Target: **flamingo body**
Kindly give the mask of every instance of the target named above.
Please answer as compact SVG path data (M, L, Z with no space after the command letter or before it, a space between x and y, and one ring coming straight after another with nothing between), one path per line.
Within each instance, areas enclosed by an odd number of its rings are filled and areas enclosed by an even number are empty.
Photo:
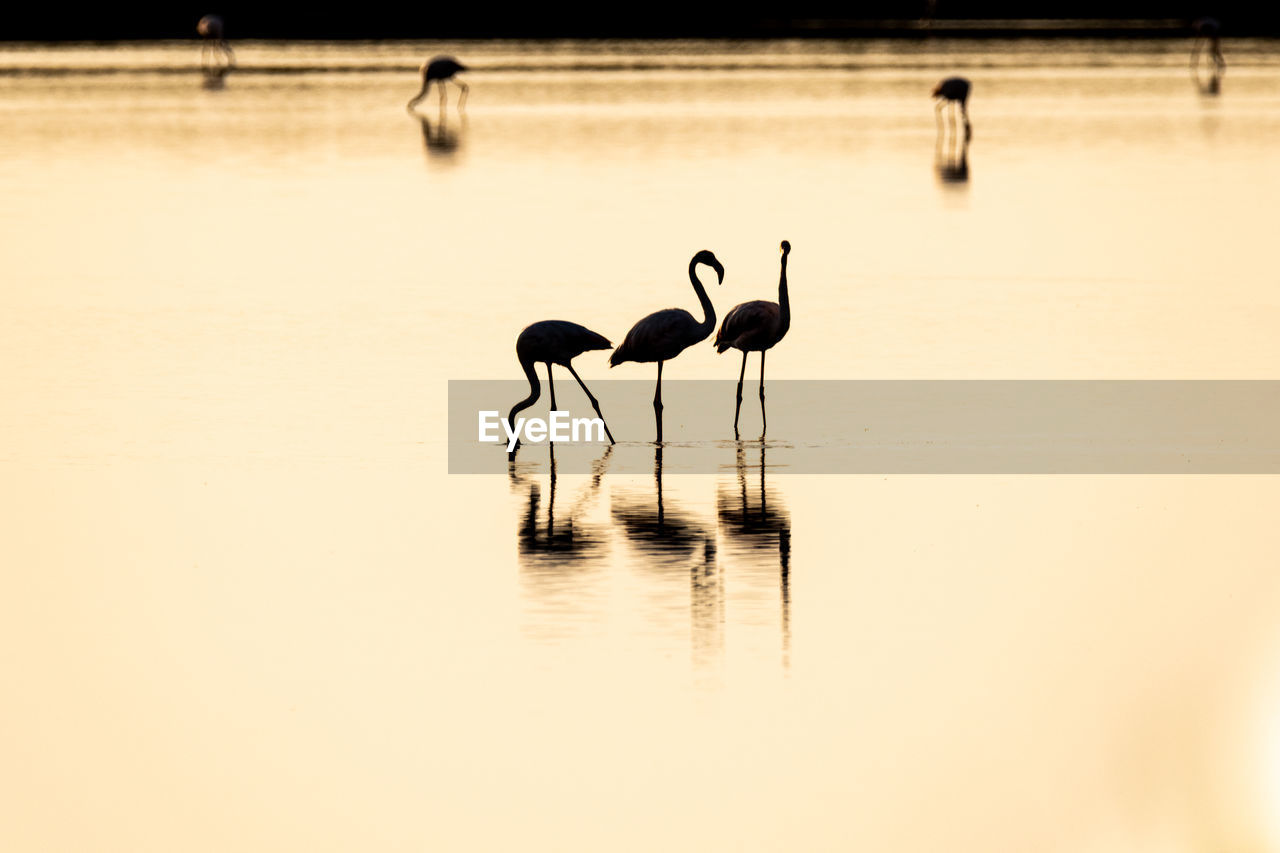
M558 320L547 320L532 324L524 329L518 337L516 346L518 358L521 362L546 362L568 367L571 360L584 352L611 348L612 344L606 337L573 322Z
M968 79L961 77L950 77L939 82L932 93L933 97L965 104L971 91L971 84Z
M688 347L706 338L710 332L700 330L698 321L685 309L671 308L652 313L637 322L627 334L623 342L610 356L610 367L629 361L644 363L668 360L675 357Z
M719 354L735 347L744 352L768 350L778 343L787 332L782 324L781 309L777 303L761 300L757 300L739 304L726 315L714 341Z

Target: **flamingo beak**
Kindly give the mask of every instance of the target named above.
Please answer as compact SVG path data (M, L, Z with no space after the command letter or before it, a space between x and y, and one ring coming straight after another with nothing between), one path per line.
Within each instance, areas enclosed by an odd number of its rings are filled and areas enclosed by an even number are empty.
M713 266L717 274L718 278L718 284L722 284L724 277L724 270L723 266L716 262Z

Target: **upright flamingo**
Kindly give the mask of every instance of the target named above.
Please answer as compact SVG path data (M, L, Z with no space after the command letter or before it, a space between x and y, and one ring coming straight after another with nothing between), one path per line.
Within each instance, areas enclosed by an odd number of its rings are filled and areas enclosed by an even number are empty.
M584 391L605 428L611 444L615 442L605 422L597 401L571 365L571 360L584 352L611 348L612 344L606 338L576 323L557 320L548 320L535 323L525 328L518 337L516 345L517 357L530 383L530 395L514 405L506 419L513 425L518 412L533 405L540 397L541 389L535 366L538 361L546 363L551 409L555 411L556 405L551 366L557 364L567 368ZM510 454L512 459L519 446L518 439Z
M947 104L958 105L964 124L966 141L970 139L972 134L970 121L967 112L967 100L970 94L972 86L968 79L961 77L951 77L943 80L936 86L931 95L937 99L935 109L939 133L942 134L942 110ZM953 131L955 126L955 115L953 110L951 116Z
M657 442L662 442L662 417L661 384L663 361L674 358L686 348L707 338L715 328L716 317L713 305L696 274L697 264L706 264L716 271L719 283L723 283L724 269L711 251L703 250L694 255L689 264L688 272L690 280L704 312L704 320L699 324L687 310L675 308L662 310L648 315L633 326L622 343L610 356L610 367L626 362L658 362L657 383L653 404L657 429Z
M1198 85L1208 94L1218 94L1222 76L1226 68L1226 62L1221 50L1220 41L1221 25L1218 20L1210 17L1196 19L1192 24L1192 29L1196 35L1191 56L1191 71ZM1213 64L1208 82L1201 85L1199 70L1199 55L1204 41L1208 42L1210 56Z
M470 69L450 56L436 56L423 65L420 72L423 80L421 91L409 101L406 108L411 110L425 97L432 82L437 82L440 94L441 109L444 109L447 95L445 83L450 80L461 88L458 105L461 110L470 89L467 84L454 78L456 74Z
M767 421L765 414L764 370L766 351L778 343L787 333L790 323L790 311L786 273L788 255L791 249L790 243L785 240L780 243L781 261L778 303L756 300L737 305L726 315L716 337L715 345L719 354L730 348L737 348L743 352L742 365L737 388L734 427L736 439L738 435L738 424L747 356L753 350L761 353L761 368L759 394L762 413L762 437Z
M210 14L202 17L197 24L197 32L203 39L201 55L202 67L206 73L222 74L235 65L234 53L224 36L224 26L221 16ZM210 63L211 56L214 61Z

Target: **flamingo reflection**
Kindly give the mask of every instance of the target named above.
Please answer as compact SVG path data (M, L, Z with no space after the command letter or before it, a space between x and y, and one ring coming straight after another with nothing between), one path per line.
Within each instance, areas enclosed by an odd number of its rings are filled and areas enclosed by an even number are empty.
M949 146L944 146L943 136L939 135L935 151L935 168L940 182L945 185L959 185L966 184L970 177L968 155L970 141L968 137L958 144L955 136L951 137Z
M722 653L724 610L723 579L718 567L715 530L677 507L669 507L663 492L663 446L656 445L654 462L655 496L653 500L622 495L615 491L612 498L612 517L634 549L642 556L644 567L664 573L689 571L692 651L695 665L706 666Z
M600 558L607 538L599 527L583 521L583 516L597 496L613 447L608 445L603 454L593 465L593 472L588 486L566 510L562 506L558 520L556 504L558 481L554 444L549 443L549 490L544 523L541 508L541 486L538 480L521 473L515 461L509 464L509 476L513 486L527 486L527 506L518 529L518 549L522 564L543 562L552 567Z
M413 115L420 121L424 148L429 157L441 156L448 158L455 154L460 147L466 127L465 112L460 121L460 128L449 128L446 111L442 109L435 123L426 115L417 111Z
M784 666L790 666L790 575L791 523L789 514L776 491L766 485L766 445L760 444L758 493L748 488L746 449L744 442L738 442L736 453L737 491L722 485L717 490L717 514L721 528L725 533L728 547L739 556L743 557L748 566L760 569L772 564L771 554L777 553L782 657Z

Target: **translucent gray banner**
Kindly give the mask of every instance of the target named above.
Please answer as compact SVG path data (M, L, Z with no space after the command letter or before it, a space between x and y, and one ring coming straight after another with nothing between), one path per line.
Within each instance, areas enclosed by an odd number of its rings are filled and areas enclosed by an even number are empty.
M766 384L767 443L770 469L799 474L1280 474L1280 381L983 381L777 381ZM758 445L762 439L762 406L756 382L745 383L737 440L734 434L736 381L668 381L664 381L662 467L665 473L716 473L733 469L740 442ZM530 391L523 380L449 382L449 472L453 474L506 473L510 463L503 427L494 423ZM589 383L617 444L607 455L611 473L653 473L655 461L654 382L641 380L598 380ZM554 457L558 473L588 473L598 469L608 442L523 442L516 452L516 462L544 466ZM576 420L596 417L586 397L573 380L563 374L556 386L558 408ZM544 382L541 399L517 417L548 420L549 398ZM493 444L478 440L481 412L493 412L491 433L503 438Z

